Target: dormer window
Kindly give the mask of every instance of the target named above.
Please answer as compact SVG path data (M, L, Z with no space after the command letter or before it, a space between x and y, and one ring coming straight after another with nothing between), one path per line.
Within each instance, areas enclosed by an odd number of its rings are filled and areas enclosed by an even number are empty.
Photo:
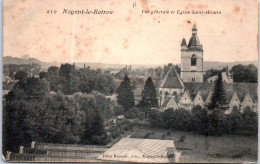
M191 66L196 66L196 64L197 58L195 54L193 54L191 58Z

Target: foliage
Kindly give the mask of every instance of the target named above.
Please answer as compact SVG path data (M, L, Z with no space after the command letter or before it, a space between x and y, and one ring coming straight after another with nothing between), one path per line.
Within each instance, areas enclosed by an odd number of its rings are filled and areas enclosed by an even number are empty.
M256 66L252 64L247 65L247 66L239 64L240 65L236 65L232 67L231 71L233 75L233 81L239 83L246 83L244 82L253 83L257 83L258 79L257 81L258 70Z
M133 88L132 88L130 80L127 75L126 75L124 79L121 83L117 90L117 100L120 105L122 105L126 112L128 110L135 105L134 99Z
M140 105L143 107L156 107L158 106L158 102L156 90L155 88L152 80L150 76L146 81L144 87L142 91L142 98L140 102Z
M60 91L67 95L71 95L75 93L80 91L84 93L90 93L93 91L97 91L103 93L107 95L114 93L115 87L114 79L112 75L107 71L103 72L100 70L94 70L89 67L81 69L76 69L74 65L68 64L63 64L59 67L49 67L47 74L47 80L49 81L50 85L50 89L55 92Z
M148 114L149 113L151 108L153 107L157 107L158 106L158 102L156 90L155 88L152 80L150 76L146 81L143 89L141 94L142 96L140 103L140 106L145 109L146 109L145 114L146 112L146 118Z
M14 78L17 80L21 80L19 81L25 80L28 76L27 72L23 71L19 71L15 73L17 74L14 75Z
M173 112L173 114L174 124L172 125L173 129L179 130L183 130L187 131L192 129L192 123L191 121L192 119L190 111L183 109L178 109Z
M43 71L39 73L39 78L41 79L46 78L47 80L48 74L48 73Z
M219 108L226 104L226 100L225 96L226 96L223 83L222 80L222 76L221 71L220 73L219 71L218 78L215 83L213 94L211 98L211 100L208 106L207 107L212 110L216 108Z
M201 106L197 106L192 109L192 118L191 120L193 124L194 131L198 132L200 134L204 134L204 136L207 132L207 127L208 121L207 110L204 108L199 107Z
M35 76L39 74L41 68L40 64L33 63L31 64L7 64L3 65L3 74L8 76L12 78L14 78L14 75L18 72L22 70L27 73L27 75L31 76Z
M162 116L160 112L156 110L151 110L149 117L149 121L152 127L160 127L158 128L163 127L163 121Z
M251 107L246 107L243 112L242 117L243 117L243 121L242 130L247 131L251 133L256 134L258 133L258 118L257 113L253 112L250 108Z
M215 108L216 109L208 111L208 110L199 106L196 106L191 110L191 114L188 110L182 109L172 110L174 109L168 109L163 112L155 111L157 110L152 110L149 119L150 125L153 127L178 130L192 131L196 132L200 134L207 135L219 136L225 134L244 134L253 135L257 134L257 130L258 126L257 121L257 114L249 108L244 110L243 114L235 108L229 115L226 115L223 110Z
M144 118L144 112L142 112L139 108L135 107L130 108L128 111L125 112L124 116L129 119L133 119L137 118L142 119Z
M243 118L241 113L236 106L234 106L230 115L227 116L227 129L228 133L233 134L237 134L242 127L243 122Z
M205 81L209 78L213 76L216 76L220 73L218 72L222 72L226 71L226 68L225 67L220 70L216 69L214 69L212 68L206 71L205 72L204 76L203 77L204 81Z
M58 92L54 95L50 95L47 81L32 77L22 81L18 81L13 88L5 98L3 114L3 133L4 131L3 140L3 150L7 150L15 152L17 151L19 145L29 146L29 143L33 140L38 142L57 143L67 143L74 144L78 143L97 144L106 144L109 140L104 125L104 117L109 117L114 114L113 109L115 105L111 100L106 98L103 94L96 92L87 95L87 94L78 93L71 96L65 96L62 92Z
M223 110L219 109L214 109L213 112L208 115L208 122L206 135L211 135L218 136L226 133L226 115L225 115Z
M174 125L174 116L173 118L174 112L173 113L174 109L170 108L166 110L162 113L163 127L167 129L173 129Z

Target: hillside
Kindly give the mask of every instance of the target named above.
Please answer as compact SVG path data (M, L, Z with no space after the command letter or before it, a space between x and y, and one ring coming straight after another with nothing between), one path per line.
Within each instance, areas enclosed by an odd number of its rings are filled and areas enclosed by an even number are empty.
M50 66L58 66L62 63L58 63L44 62L39 60L35 58L31 58L27 59L15 57L5 56L7 57L3 57L3 64L22 64L37 63L41 65L41 69L43 70L47 70ZM204 69L205 71L212 68L215 69L221 69L224 67L228 66L230 70L234 65L240 64L244 65L253 64L258 67L258 63L257 61L253 61L235 62L226 62L204 61ZM117 70L122 68L126 66L123 64L108 64L104 63L86 62L76 62L76 67L81 68L83 68L85 63L85 65L95 69L102 68L106 68L104 69L110 68L117 69ZM158 67L160 65L148 65L142 64L144 65L132 65L132 66L133 69L137 68L141 69ZM178 64L179 66L181 65L179 64ZM164 66L162 65L161 65L162 67Z

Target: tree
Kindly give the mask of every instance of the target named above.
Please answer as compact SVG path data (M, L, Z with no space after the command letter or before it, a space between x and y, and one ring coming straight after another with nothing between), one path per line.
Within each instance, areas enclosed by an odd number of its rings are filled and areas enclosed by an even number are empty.
M211 101L207 107L212 110L213 109L222 107L226 104L226 100L223 82L222 81L222 73L220 72L219 71L218 78L215 83L213 94L211 98Z
M217 136L225 134L227 131L227 119L225 114L223 113L225 112L219 109L217 109L212 112L212 113L208 115L208 124L206 128L207 128L207 134L205 135L212 135Z
M48 73L43 71L39 73L39 78L41 79L46 78L47 80L48 74Z
M239 64L240 65L236 65L232 67L231 71L233 75L233 78L234 82L242 82L257 83L257 80L258 70L256 66L252 64L247 65L247 66Z
M141 107L146 109L146 118L151 107L157 107L158 105L158 101L155 87L154 86L153 82L151 78L152 77L150 77L146 80L145 85L142 91L142 97L140 103L140 105Z
M131 87L131 82L127 75L125 75L124 79L121 83L117 90L117 100L120 105L122 105L125 110L128 110L135 105L134 99L134 95L132 85Z
M18 71L14 76L14 78L17 80L21 80L19 81L25 80L28 76L27 72L23 71Z
M241 113L238 109L237 106L234 106L230 115L227 115L227 129L229 133L233 134L237 134L241 128L243 124L243 118Z
M158 111L156 110L152 110L150 114L149 119L150 124L154 127L159 127L160 129L163 125L163 121L164 122L162 118L162 114Z

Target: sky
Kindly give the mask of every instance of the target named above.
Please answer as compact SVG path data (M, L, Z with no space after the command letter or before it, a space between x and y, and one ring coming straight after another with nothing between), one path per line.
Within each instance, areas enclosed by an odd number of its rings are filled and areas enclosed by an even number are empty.
M258 60L257 45L257 32L258 28L257 9L257 0L199 0L162 0L160 1L152 0L62 0L13 0L4 2L3 33L3 56L21 57L26 54L45 62L54 62L58 63L63 62L95 62L111 64L153 64L180 63L181 59L180 45L183 38L188 42L191 36L193 24L196 22L198 30L198 36L204 49L204 61L218 61L223 62L246 61ZM112 15L96 14L63 14L64 9L73 10L88 10L92 11L96 9L113 11ZM176 14L177 10L196 11L221 11L221 14L214 15L186 14ZM150 14L156 10L163 10L175 11L175 14ZM56 14L48 14L46 10L57 10ZM141 13L149 10L148 14Z

